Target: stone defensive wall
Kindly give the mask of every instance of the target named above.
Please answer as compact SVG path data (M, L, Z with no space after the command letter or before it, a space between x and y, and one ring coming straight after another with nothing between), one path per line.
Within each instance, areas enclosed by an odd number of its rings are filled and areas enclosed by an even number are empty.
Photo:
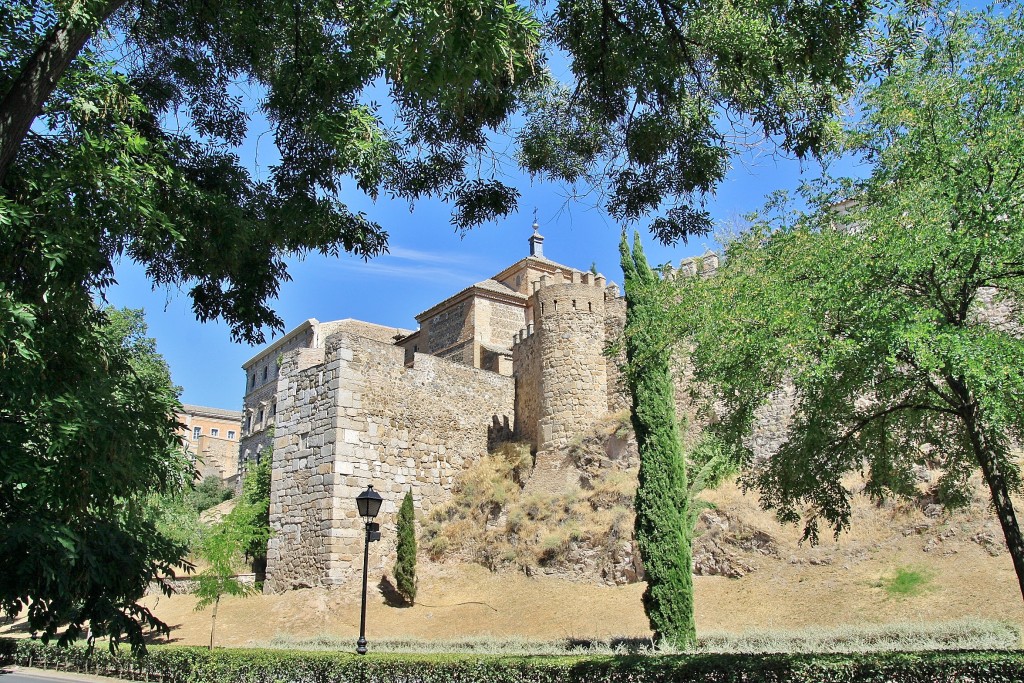
M405 367L403 348L341 331L327 338L322 348L294 350L282 359L277 398L278 409L271 488L271 523L274 534L269 543L265 591L274 592L300 587L342 583L362 566L363 526L356 512L355 497L371 483L385 500L377 521L381 523L384 541L371 545L371 568L382 569L393 559L397 511L405 492L411 489L416 506L422 514L449 499L457 473L487 452L488 428L496 422L511 422L513 410L514 379L417 352L412 367Z

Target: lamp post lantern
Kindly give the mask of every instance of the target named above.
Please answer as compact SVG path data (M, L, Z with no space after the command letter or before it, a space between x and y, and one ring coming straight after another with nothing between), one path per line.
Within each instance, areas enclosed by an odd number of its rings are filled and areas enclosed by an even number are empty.
M363 655L367 653L367 642L365 636L366 604L368 573L368 551L370 542L380 540L381 536L379 529L379 524L373 521L379 512L383 499L374 489L371 483L367 489L359 494L356 499L359 516L363 518L365 525L364 558L363 565L361 614L359 638L357 642L357 653Z

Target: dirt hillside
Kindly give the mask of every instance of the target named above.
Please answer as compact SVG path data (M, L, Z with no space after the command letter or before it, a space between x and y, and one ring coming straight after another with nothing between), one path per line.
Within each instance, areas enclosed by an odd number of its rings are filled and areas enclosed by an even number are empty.
M818 548L798 545L799 529L780 526L731 483L705 496L717 506L705 514L695 555L710 548L717 560L729 563L741 577L695 576L697 627L702 633L904 622L940 622L973 617L1008 621L1024 628L1024 605L997 524L980 496L968 511L948 514L908 504L878 507L858 497L852 531L836 541L826 538ZM410 608L388 607L381 590L371 587L368 614L368 638L406 637L440 639L487 636L545 639L650 635L641 605L643 585L605 586L571 581L539 570L529 577L512 569L494 573L476 564L431 562L420 559L418 604ZM222 601L217 622L219 645L258 645L280 635L306 637L326 634L354 640L358 632L359 584L330 589L308 589ZM173 628L172 642L201 645L209 640L210 612L193 612L194 598L184 596L147 598L147 604ZM924 578L910 594L896 594L886 588L901 568Z

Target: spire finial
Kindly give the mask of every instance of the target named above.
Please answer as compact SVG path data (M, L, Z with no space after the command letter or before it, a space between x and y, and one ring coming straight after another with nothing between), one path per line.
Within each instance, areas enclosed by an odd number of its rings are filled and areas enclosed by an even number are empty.
M530 256L543 257L543 252L542 247L544 238L538 233L539 225L537 219L537 209L535 206L534 211L533 235L529 238L530 252Z

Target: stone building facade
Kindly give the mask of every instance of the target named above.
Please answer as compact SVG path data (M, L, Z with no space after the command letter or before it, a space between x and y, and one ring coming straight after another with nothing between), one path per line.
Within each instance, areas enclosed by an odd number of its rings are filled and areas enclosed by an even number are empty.
M395 339L411 334L409 330L384 326L352 319L324 322L312 318L305 321L282 337L263 349L243 364L246 385L244 394L241 427L241 438L236 456L235 473L243 472L248 461L258 460L266 447L270 446L277 413L277 392L281 361L286 353L298 349L311 349L320 348L328 336L343 329L367 338L393 343Z
M371 482L385 499L380 518L385 528L385 554L390 553L394 542L394 517L402 497L411 489L417 507L426 510L448 499L456 477L466 464L486 453L490 426L510 421L513 409L513 378L419 352L407 367L403 348L343 331L330 335L322 347L297 349L284 356L279 375L278 407L271 486L271 522L275 533L269 543L265 589L272 592L297 587L341 583L353 573L362 550L362 525L356 514L354 499Z
M422 515L450 499L457 475L502 439L529 442L536 461L527 487L551 491L580 483L580 473L563 459L568 445L605 415L629 407L615 360L605 358L605 348L624 328L625 304L616 285L608 285L603 276L558 264L543 257L541 235L530 237L530 254L489 279L473 285L416 316L420 328L413 333L351 321L328 323L307 321L248 362L244 450L268 442L268 426L274 426L270 517L274 534L269 543L265 591L344 583L361 567L363 528L355 507L355 497L371 483L385 499L380 517L384 540L372 545L371 562L376 572L393 563L397 506L408 490Z

